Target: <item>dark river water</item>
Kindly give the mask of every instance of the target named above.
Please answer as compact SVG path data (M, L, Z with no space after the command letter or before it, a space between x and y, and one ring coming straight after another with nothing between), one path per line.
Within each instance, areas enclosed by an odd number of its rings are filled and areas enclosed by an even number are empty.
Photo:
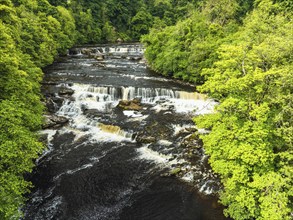
M217 179L211 172L199 140L192 138L196 129L191 118L198 114L207 114L211 112L215 103L203 95L194 93L194 87L175 80L160 77L148 69L143 58L143 48L138 44L121 44L119 45L103 45L71 49L67 56L45 69L45 76L42 89L50 114L68 119L68 123L63 126L51 126L42 131L49 147L37 161L37 167L29 178L35 185L24 209L24 220L109 220L113 219L136 220L224 220L222 207L217 204L217 200L213 195L218 189ZM130 102L121 107L118 101L135 99L135 105L126 109Z

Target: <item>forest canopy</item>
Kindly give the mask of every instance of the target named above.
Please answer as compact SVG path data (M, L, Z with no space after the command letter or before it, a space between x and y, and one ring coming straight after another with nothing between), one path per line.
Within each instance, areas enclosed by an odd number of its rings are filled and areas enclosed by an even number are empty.
M21 208L25 201L24 195L29 192L31 185L23 176L32 171L36 159L44 149L37 134L43 123L42 116L44 109L40 92L40 86L43 75L42 68L52 63L58 56L66 54L67 49L77 44L90 44L120 41L141 41L146 47L145 55L150 68L163 75L176 78L196 84L198 91L206 93L219 102L213 114L201 116L194 118L197 127L208 129L209 133L201 136L211 166L215 173L219 174L223 187L219 194L220 202L226 206L225 214L234 219L244 219L275 220L292 219L293 141L293 66L292 62L293 46L293 2L288 0L118 0L0 0L0 187L0 219L18 219L21 215Z
M62 6L55 7L50 5L47 1L40 1L26 0L18 1L2 0L0 7L0 28L1 32L0 39L0 219L19 219L20 213L20 209L24 201L23 195L28 192L31 185L24 177L26 173L31 172L34 165L34 161L42 151L44 147L38 140L37 131L40 129L43 122L42 117L44 107L41 102L40 89L40 84L43 74L41 68L53 62L58 53L64 53L65 49L74 45L75 41L75 36L70 34L75 31L75 25L74 20L70 12Z

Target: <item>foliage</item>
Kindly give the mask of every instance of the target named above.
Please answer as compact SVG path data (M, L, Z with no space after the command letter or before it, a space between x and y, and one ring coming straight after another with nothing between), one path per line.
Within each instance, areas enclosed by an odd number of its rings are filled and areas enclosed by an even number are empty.
M1 1L0 8L0 28L1 32L0 39L0 219L18 219L21 215L20 209L25 200L23 195L29 191L31 183L25 180L24 176L27 172L31 172L35 161L43 149L43 145L39 142L36 133L41 127L42 121L43 106L40 100L40 84L43 74L40 68L53 62L54 58L58 53L62 53L75 42L75 22L71 14L68 10L61 6L55 7L51 6L46 0L39 1L25 0L20 1L16 0L12 1Z
M225 19L225 23L221 18L218 23L216 18L210 18L209 8L204 8L204 11L195 11L185 20L177 22L177 24L173 26L168 26L164 28L157 26L153 27L148 35L143 36L142 41L146 47L145 55L152 69L160 73L196 83L203 83L204 78L200 74L201 70L204 68L210 67L217 58L216 50L226 37L237 30L237 26L234 19Z
M139 11L138 11L134 17L132 17L131 22L131 28L132 34L135 39L139 39L140 35L148 33L149 29L152 25L152 19L153 21L152 15L145 9L147 8L143 8Z
M292 103L293 99L292 88L293 77L292 70L292 56L293 47L291 31L293 27L289 15L284 13L283 7L268 0L260 1L253 13L244 22L244 26L233 37L231 42L222 44L217 51L219 59L211 68L205 69L201 72L209 77L200 90L209 94L221 102L216 109L217 113L196 118L195 121L199 127L211 128L211 132L207 135L202 136L205 148L210 157L209 161L214 171L220 174L224 188L220 195L221 202L228 207L224 213L235 219L290 219L290 212L292 212L292 181L293 173L292 164L293 136Z
M159 19L166 25L172 25L176 23L176 21L186 16L198 1L192 0L194 1L180 0L181 1L169 0L162 1L154 0L108 0L104 1L88 0L73 0L69 1L57 0L48 0L53 6L61 5L71 11L77 24L76 26L78 34L77 37L79 43L94 43L115 41L119 38L125 41L128 40L139 40L142 35L147 34L152 25L154 20Z

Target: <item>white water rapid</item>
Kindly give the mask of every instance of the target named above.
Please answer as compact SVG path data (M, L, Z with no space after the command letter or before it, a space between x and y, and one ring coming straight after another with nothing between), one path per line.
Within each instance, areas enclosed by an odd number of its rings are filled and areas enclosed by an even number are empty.
M102 45L71 49L66 57L46 69L42 91L47 100L48 116L53 124L41 133L48 139L48 148L38 160L31 180L35 186L24 209L24 220L110 220L127 220L131 219L158 220L166 219L171 220L191 219L198 220L224 220L221 207L212 205L217 199L212 196L220 187L208 164L206 155L196 134L209 131L197 130L191 118L197 115L212 113L216 102L202 94L196 93L193 86L157 75L146 66L143 56L144 48L139 44L119 44L117 45ZM54 122L61 118L62 124Z

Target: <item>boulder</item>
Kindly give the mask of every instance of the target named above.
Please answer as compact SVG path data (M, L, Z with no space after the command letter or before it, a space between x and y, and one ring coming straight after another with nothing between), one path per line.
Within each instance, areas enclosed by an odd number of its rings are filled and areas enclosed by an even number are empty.
M48 138L48 134L46 133L42 134L40 134L39 139L39 141L43 143L45 147L46 144L47 146Z
M86 108L82 109L84 114L89 117L92 118L98 117L102 117L105 116L105 113L102 112L97 109L89 109Z
M189 128L185 128L181 130L180 130L176 136L179 137L187 137L185 136L193 134L198 131L197 130L195 127L187 127Z
M69 55L76 55L80 53L80 49L78 48L72 48L70 49L69 50Z
M190 134L183 138L183 140L181 142L181 146L187 148L201 148L202 146L202 141L201 141L196 133L191 133L193 134Z
M132 110L137 111L142 110L142 108L140 104L140 100L138 99L134 99L132 100L121 100L118 105L118 107L122 108L124 110Z
M150 143L154 143L156 142L156 138L151 136L142 135L138 135L136 138L136 140L138 143L142 143L146 144Z
M45 104L47 108L48 112L53 113L57 112L60 108L64 100L63 98L57 97L50 97L46 99Z
M89 57L92 58L96 59L97 61L101 61L105 59L105 56L102 54L90 54Z
M84 48L82 50L81 48L81 53L85 55L90 55L92 51L90 50L92 49L88 49Z
M62 96L67 95L71 96L74 92L74 90L69 88L63 87L65 88L61 88L58 93L58 94Z
M43 125L43 129L54 128L59 128L63 126L69 122L68 118L62 116L50 115L46 115L44 116L45 120L45 121Z

